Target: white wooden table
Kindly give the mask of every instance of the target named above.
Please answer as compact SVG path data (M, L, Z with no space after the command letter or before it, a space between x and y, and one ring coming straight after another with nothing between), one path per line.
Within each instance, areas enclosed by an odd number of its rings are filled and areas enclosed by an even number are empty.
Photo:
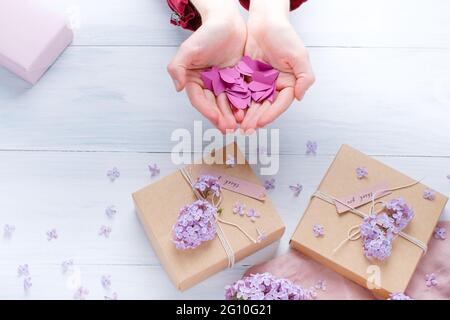
M168 24L169 13L164 0L40 0L52 3L59 10L79 11L81 20L74 43L34 88L7 72L0 69L0 227L7 223L15 225L16 231L11 239L0 238L0 298L5 299L71 299L78 281L90 290L89 299L100 299L116 291L120 299L191 298L223 298L223 286L238 279L248 266L287 251L289 238L307 204L309 195L315 190L338 147L343 143L347 143L416 178L425 177L425 183L448 195L450 191L450 182L445 178L450 171L450 2L446 0L415 1L407 0L380 0L375 2L352 0L311 0L290 16L308 47L318 81L300 104L296 102L271 128L281 128L281 169L277 176L277 186L271 195L288 228L280 242L238 263L234 269L221 272L184 293L176 292L155 256L135 214L130 193L153 181L146 170L149 163L157 163L161 168L161 177L175 169L170 160L170 133L177 128L193 129L193 121L202 117L190 107L185 94L175 94L165 68L181 41L190 34ZM17 266L29 263L33 284L32 290L25 294L22 279L17 277ZM61 273L61 261L74 258L79 277L69 277ZM318 156L305 157L306 140L318 141ZM114 166L119 168L122 177L111 184L104 174ZM109 293L102 288L99 278L106 273L112 276L112 289ZM305 187L299 198L293 197L287 185L299 182ZM115 205L119 211L114 220L108 220L104 212L107 205ZM106 239L97 236L102 224L112 226L111 238ZM57 240L47 241L46 231L56 227L59 235ZM442 218L450 219L448 207Z

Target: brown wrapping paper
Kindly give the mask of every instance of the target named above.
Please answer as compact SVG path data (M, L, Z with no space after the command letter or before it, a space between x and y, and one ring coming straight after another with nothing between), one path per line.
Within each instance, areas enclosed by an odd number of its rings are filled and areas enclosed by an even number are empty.
M197 249L187 250L177 250L172 241L172 228L182 207L196 200L191 189L178 170L177 171L158 181L134 193L133 197L138 215L155 252L172 281L179 290L184 290L214 274L228 267L228 259L224 249L218 237L210 241L202 243ZM223 208L222 219L237 224L256 239L258 235L256 227L265 233L266 239L258 243L253 243L240 231L232 226L221 224L223 230L235 253L236 262L259 250L280 238L285 230L283 223L270 199L266 196L264 202L237 193L222 189L223 199L220 207ZM199 172L206 169L213 170L250 182L262 184L246 161L245 164L239 164L232 168L228 168L223 164L203 164L191 166L193 177L197 177ZM249 218L233 214L232 209L236 202L244 203L247 207L256 209L262 216L252 223ZM226 147L226 153L219 150L213 155L204 159L206 163L211 163L211 159L224 159L229 154L234 154L239 161L245 158L234 143Z
M299 224L290 241L291 246L362 286L372 290L375 295L385 297L394 292L404 292L423 254L423 250L402 237L398 237L394 240L391 256L382 261L374 260L368 260L363 254L362 239L346 242L338 251L333 254L333 250L346 238L350 228L362 222L362 218L350 212L338 214L335 206L313 196ZM411 178L344 144L339 151L319 186L318 190L338 198L356 194L361 191L383 183L392 188L414 182ZM395 198L403 197L415 212L414 218L403 231L427 244L431 236L448 199L447 197L437 192L434 200L430 201L423 198L423 192L427 187L420 183L408 188L397 190L386 196L379 199L384 201ZM369 175L363 179L357 179L355 169L363 165L368 169ZM315 237L312 230L314 223L324 226L325 233L324 237ZM368 214L371 205L370 203L357 208Z

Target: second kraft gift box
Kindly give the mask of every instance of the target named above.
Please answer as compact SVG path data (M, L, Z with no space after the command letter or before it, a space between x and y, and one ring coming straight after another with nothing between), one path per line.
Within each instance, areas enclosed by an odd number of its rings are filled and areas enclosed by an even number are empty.
M198 248L182 250L177 249L173 241L173 226L176 222L181 208L196 200L191 187L187 182L180 171L176 171L156 182L134 193L133 197L138 215L154 250L164 268L177 289L184 290L196 284L229 266L230 260L221 241L217 235L213 240L203 242ZM249 196L248 191L260 190L265 193L261 183L235 144L230 144L223 149L215 151L211 156L205 157L206 163L186 167L195 179L202 174L207 174L220 177L222 182L226 179L231 181L228 186L222 187L222 197L220 219L238 226L251 237L259 240L253 243L243 232L232 225L220 224L226 239L229 243L236 262L267 246L281 237L285 229L284 225L274 206L266 194L262 194L260 198ZM260 216L253 220L246 216L233 213L233 208L237 202L245 204L247 209L253 208ZM210 164L212 159L231 156L246 163L229 166L222 164ZM237 184L243 184L243 194L230 190Z
M405 291L420 259L426 252L426 246L431 237L448 198L442 194L433 191L421 183L344 144L340 149L311 200L290 242L291 247L298 250L362 286L372 290L377 296L386 297L393 293ZM384 213L382 204L394 199L403 199L414 212L412 219L403 230L405 237L397 236L392 241L392 251L384 260L370 259L365 256L362 239L356 236L364 217L350 211L350 206L362 213L369 214L372 207L377 209L373 212L378 215ZM368 176L357 178L356 169L363 167ZM323 230L322 234L315 234L313 226L320 226ZM372 197L377 204L373 206ZM348 239L354 233L353 239Z

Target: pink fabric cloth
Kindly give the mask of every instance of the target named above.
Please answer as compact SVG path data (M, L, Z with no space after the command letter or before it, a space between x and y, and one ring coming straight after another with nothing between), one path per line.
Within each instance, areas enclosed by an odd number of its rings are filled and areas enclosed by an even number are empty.
M287 253L264 263L250 268L245 275L256 273L269 272L279 277L286 278L304 287L309 287L313 286L320 280L324 280L328 283L326 291L318 291L317 299L355 299L359 300L376 299L369 291L347 279L335 272L294 250L290 249ZM450 239L440 240L431 238L427 254L421 260L405 293L414 299L428 300L431 299L450 299ZM425 274L434 273L438 282L437 286L430 287L426 287ZM438 223L438 226L443 227L450 231L450 221L446 221Z

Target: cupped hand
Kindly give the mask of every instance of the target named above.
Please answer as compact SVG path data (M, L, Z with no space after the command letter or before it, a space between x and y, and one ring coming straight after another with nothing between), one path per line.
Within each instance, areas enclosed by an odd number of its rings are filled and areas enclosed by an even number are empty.
M200 76L201 72L212 66L226 67L235 65L239 61L243 54L246 41L246 25L237 9L222 6L221 12L214 12L209 15L202 15L202 26L182 43L177 53L168 67L168 71L172 78L177 91L185 89L192 105L201 113L215 126L223 132L230 130L234 131L237 126L236 118L233 114L233 110L224 92L217 97L210 91L206 89Z
M280 74L276 84L275 102L271 103L266 101L262 104L252 103L252 105L247 111L241 125L243 131L248 132L265 126L272 122L289 108L295 98L301 100L310 86L314 83L315 79L309 59L308 52L292 26L287 19L277 19L254 17L250 16L247 26L247 40L245 48L245 54L253 58L267 62L280 71Z

